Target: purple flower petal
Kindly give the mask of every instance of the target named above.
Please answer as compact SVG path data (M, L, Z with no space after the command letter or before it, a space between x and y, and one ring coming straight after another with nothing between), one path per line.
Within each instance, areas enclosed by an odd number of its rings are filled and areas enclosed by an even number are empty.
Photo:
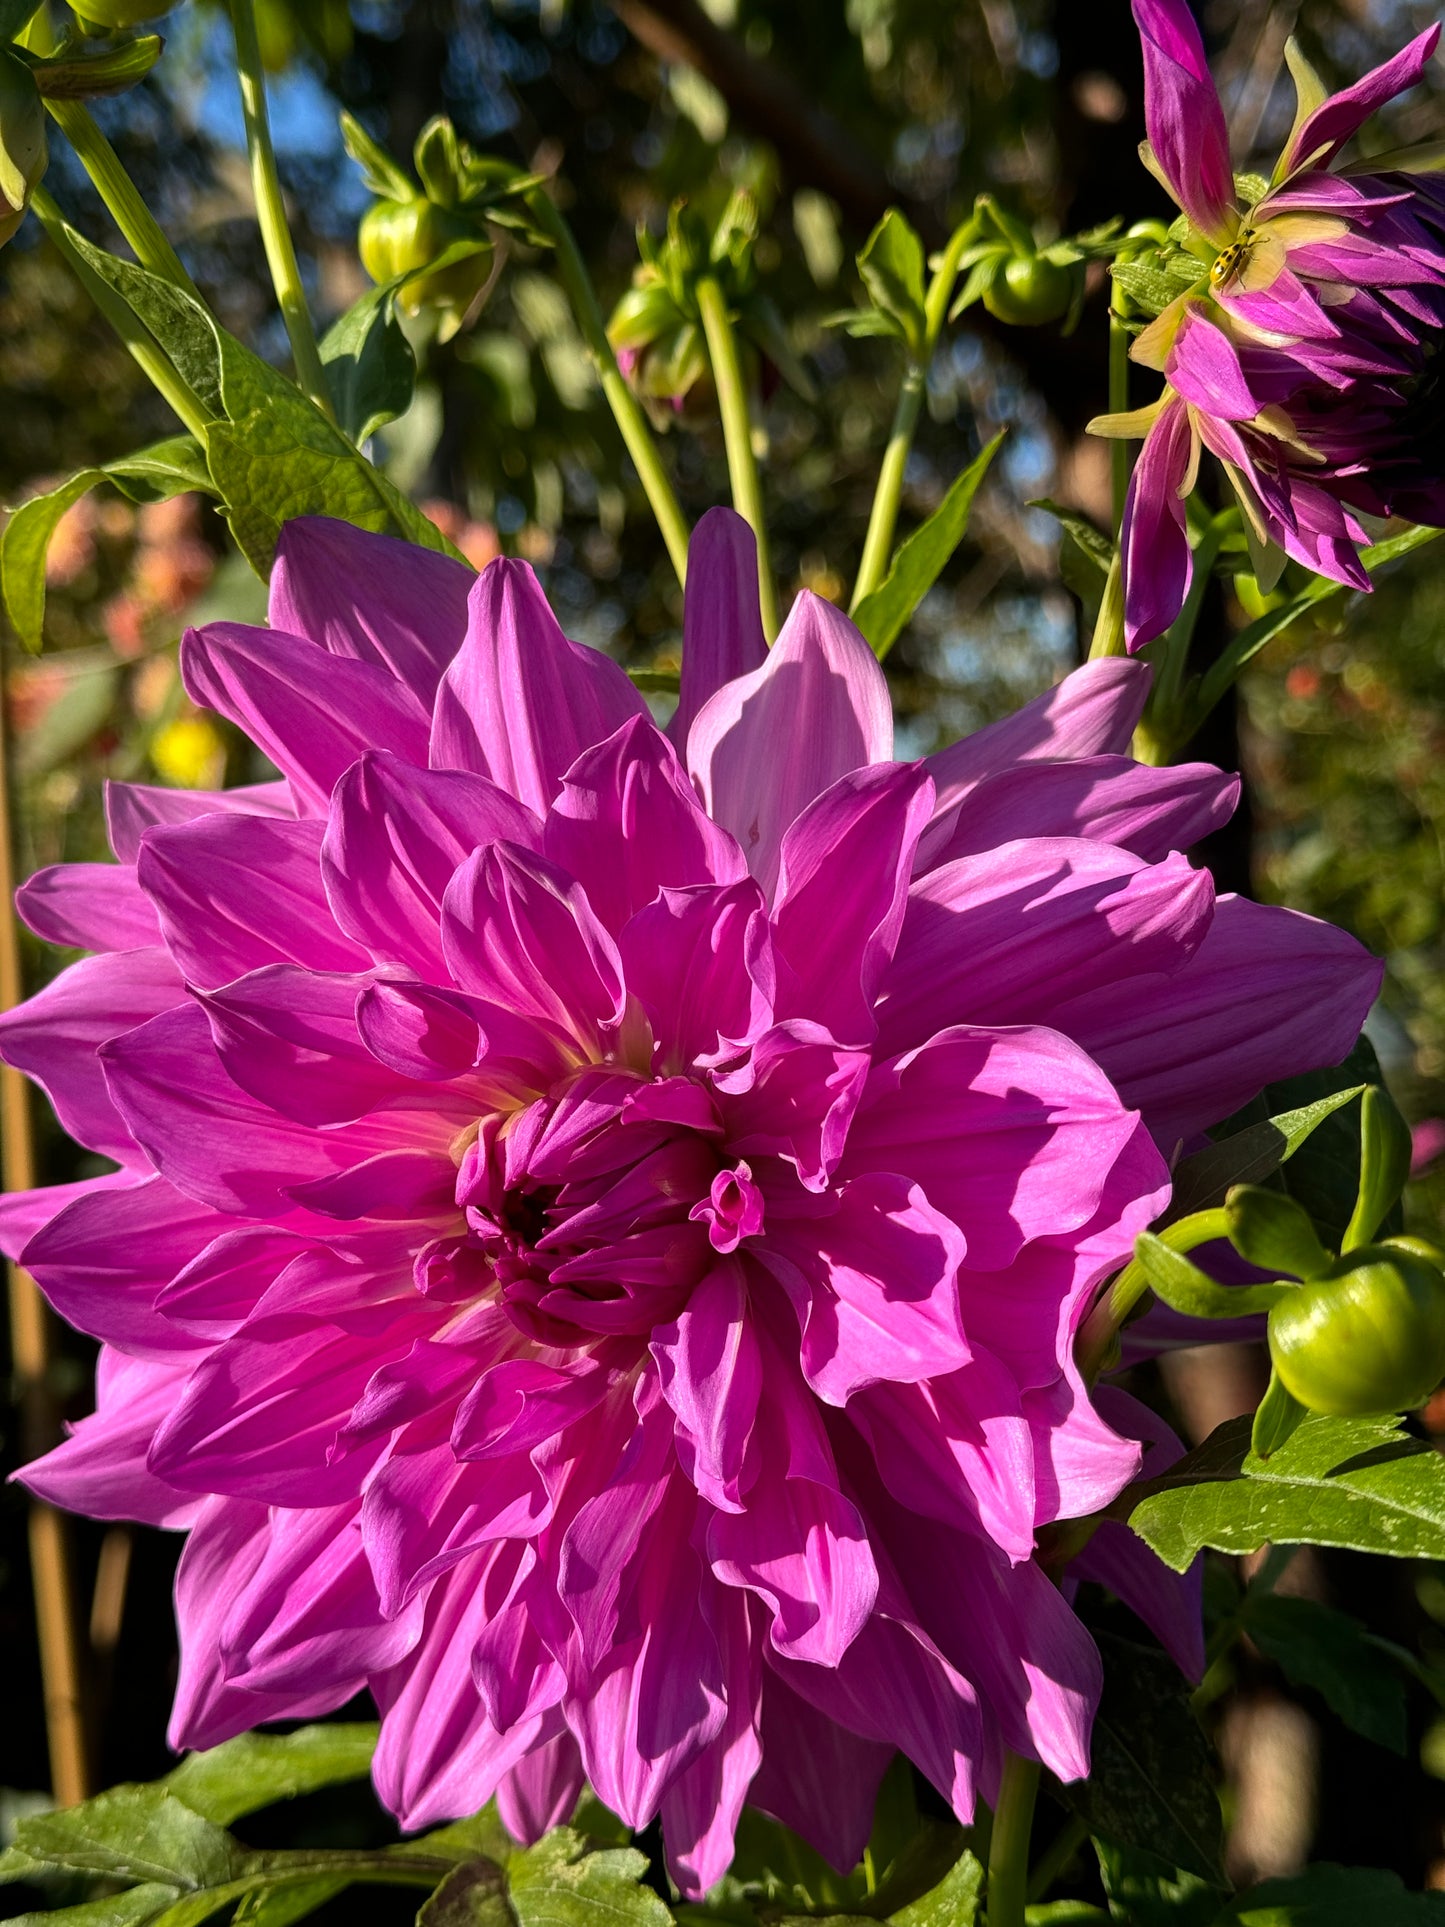
M767 646L761 619L756 537L741 515L719 506L702 515L693 532L688 551L691 592L684 599L684 637L679 704L667 732L681 754L685 754L691 725L704 705L729 681L748 675L766 662Z
M1163 633L1181 611L1192 580L1193 560L1186 530L1185 506L1179 492L1188 473L1195 434L1186 403L1177 399L1166 406L1148 433L1130 481L1120 539L1125 590L1125 628L1127 645L1131 654Z
M1282 159L1281 166L1291 172L1306 164L1312 168L1326 168L1351 136L1382 106L1421 81L1439 43L1442 28L1437 24L1424 30L1393 58L1374 69L1349 88L1328 98L1302 122Z
M1229 239L1226 217L1235 200L1226 124L1194 17L1186 0L1133 0L1133 14L1141 35L1145 80L1145 115L1150 145L1168 189L1200 232L1221 244Z

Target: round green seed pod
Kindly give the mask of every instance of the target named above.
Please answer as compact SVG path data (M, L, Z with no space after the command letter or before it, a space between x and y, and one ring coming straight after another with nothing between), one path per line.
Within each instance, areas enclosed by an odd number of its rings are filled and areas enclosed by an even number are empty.
M419 197L411 200L379 200L368 210L360 225L358 239L360 258L368 274L379 284L406 273L411 276L399 295L399 306L413 315L430 306L456 313L464 311L484 285L491 270L494 248L479 223L465 214ZM483 243L475 251L446 266L427 271L451 246L463 241Z
M1007 262L1002 273L982 295L983 305L996 318L1011 325L1037 326L1061 319L1068 311L1074 296L1077 266L1052 262L1041 256L1014 256Z

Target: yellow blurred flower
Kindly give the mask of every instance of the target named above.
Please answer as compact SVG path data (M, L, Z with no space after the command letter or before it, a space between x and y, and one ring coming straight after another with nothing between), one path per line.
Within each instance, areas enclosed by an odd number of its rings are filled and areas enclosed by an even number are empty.
M219 788L224 777L225 745L215 725L203 716L193 714L179 717L163 725L152 738L150 753L155 769L164 781L177 787L200 788Z

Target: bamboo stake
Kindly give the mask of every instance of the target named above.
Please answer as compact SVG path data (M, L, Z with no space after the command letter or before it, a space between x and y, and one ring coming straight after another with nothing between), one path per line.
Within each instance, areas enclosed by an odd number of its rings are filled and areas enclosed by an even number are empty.
M63 1807L85 1799L90 1789L82 1705L80 1652L71 1565L69 1521L62 1514L36 1500L29 1512L29 1540L53 1794ZM59 1437L59 1422L51 1387L52 1341L50 1314L33 1281L16 1265L7 1266L13 1365L24 1452L27 1459L49 1449ZM15 884L9 802L7 731L3 687L0 683L0 1009L10 1009L21 1001L22 991L18 938L12 905ZM31 1189L37 1181L28 1092L24 1079L9 1066L0 1066L0 1179L6 1192Z

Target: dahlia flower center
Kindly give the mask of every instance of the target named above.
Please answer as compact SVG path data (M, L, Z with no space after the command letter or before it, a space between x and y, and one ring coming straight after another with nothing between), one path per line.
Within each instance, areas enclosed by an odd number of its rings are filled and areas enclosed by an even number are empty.
M651 1079L615 1066L590 1065L518 1111L484 1117L460 1158L456 1191L472 1247L484 1258L504 1307L521 1332L546 1345L575 1345L597 1334L645 1334L675 1315L719 1252L730 1252L763 1227L763 1197L746 1162L728 1159L714 1098L704 1085L682 1077Z

